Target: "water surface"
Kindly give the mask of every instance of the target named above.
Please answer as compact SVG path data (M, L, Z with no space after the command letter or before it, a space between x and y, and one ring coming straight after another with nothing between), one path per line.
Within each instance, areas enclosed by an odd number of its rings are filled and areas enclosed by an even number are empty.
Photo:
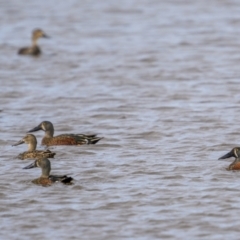
M240 41L240 3L236 1L173 1L125 0L120 2L106 1L83 1L71 0L66 2L50 1L16 1L0 2L1 31L0 36L0 85L1 175L0 195L1 239L182 239L239 239L239 204L240 198L239 183L240 173L225 170L232 160L220 161L216 160L239 143L240 87L239 83ZM15 156L26 150L26 146L10 147L43 120L53 121L56 134L69 133L95 133L105 138L96 145L76 147L62 146L50 148L58 154L52 161L52 174L70 174L75 180L75 184L71 186L56 184L50 187L42 187L32 184L31 180L40 175L40 169L22 170L32 160L20 161ZM19 48L30 44L30 32L36 27L44 30L52 38L39 40L43 53L38 59L16 55ZM40 144L44 132L36 132L39 144L38 149L44 149Z

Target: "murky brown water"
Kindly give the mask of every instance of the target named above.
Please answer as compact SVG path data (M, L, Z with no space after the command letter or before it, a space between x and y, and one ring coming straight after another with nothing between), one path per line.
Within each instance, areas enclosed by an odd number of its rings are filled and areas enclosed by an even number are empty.
M93 1L0 1L0 19L1 23L0 42L0 95L0 128L1 132L0 145L1 154L0 161L1 178L0 197L1 239L192 239L239 239L240 187L240 172L225 171L231 160L221 161L216 160L233 147L239 145L240 84L240 1L159 1L155 0ZM11 145L21 139L25 133L44 120L53 121L56 133L97 133L105 138L96 145L76 147L61 146L52 148L57 154L56 159L52 160L52 172L57 174L68 173L76 180L73 186L58 184L47 188L34 185L30 181L40 175L40 169L22 170L30 161L22 161L15 158L26 146L11 147ZM31 31L37 27L42 28L51 38L38 41L44 53L40 58L23 57L16 54L18 48L28 45ZM37 132L36 136L40 142L44 132Z

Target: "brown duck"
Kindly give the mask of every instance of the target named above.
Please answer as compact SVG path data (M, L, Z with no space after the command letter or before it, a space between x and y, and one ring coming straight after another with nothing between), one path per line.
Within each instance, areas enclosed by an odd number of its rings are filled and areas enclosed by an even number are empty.
M233 157L235 157L235 160L231 163L227 169L228 170L240 170L240 147L236 147L234 148L229 152L223 156L219 158L219 160L228 158Z
M61 182L65 184L72 184L73 178L66 175L50 175L51 168L51 164L48 158L40 158L36 160L31 164L23 168L24 169L28 169L32 168L39 167L42 169L42 173L40 177L36 179L32 180L33 183L44 186L48 186L56 182Z
M15 144L12 146L16 146L24 143L28 144L28 151L26 151L18 155L18 158L22 160L32 158L36 159L37 158L43 157L48 158L54 158L54 155L57 153L52 152L49 150L44 151L38 150L36 150L37 142L37 141L36 137L32 134L27 134L25 137Z
M45 132L45 134L42 140L42 145L50 146L55 145L76 145L91 144L95 144L100 140L103 138L97 137L96 138L97 135L74 134L62 134L57 136L53 136L54 134L54 128L52 123L48 121L43 121L37 126L30 130L29 132L34 132L40 130L46 131Z
M22 55L26 55L39 56L41 54L41 50L39 46L37 44L38 39L42 37L43 38L50 38L40 29L35 29L32 33L32 45L30 47L26 47L19 49L18 54Z

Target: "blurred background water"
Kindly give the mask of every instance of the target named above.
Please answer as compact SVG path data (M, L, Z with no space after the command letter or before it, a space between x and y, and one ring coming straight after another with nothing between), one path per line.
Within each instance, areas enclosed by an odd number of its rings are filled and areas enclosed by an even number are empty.
M239 143L240 88L239 84L240 40L240 2L219 0L207 1L174 0L166 1L148 0L98 1L94 0L84 1L29 0L23 1L0 1L0 20L1 24L0 39L0 125L1 135L0 142L1 156L0 166L1 174L0 195L1 239L207 239L239 239L239 181L240 173L225 170L232 160L220 161L216 160ZM43 120L52 121L55 127L55 134L68 133L96 133L104 138L96 145L51 147L57 154L55 159L51 160L53 174L70 174L75 180L75 184L71 186L56 184L50 187L32 185L31 180L40 176L40 169L22 170L32 160L20 161L15 156L26 150L26 146L11 147L29 131ZM51 38L38 41L43 53L39 58L17 55L18 49L31 44L31 31L36 28L42 28ZM43 149L40 143L44 132L37 132L38 148Z

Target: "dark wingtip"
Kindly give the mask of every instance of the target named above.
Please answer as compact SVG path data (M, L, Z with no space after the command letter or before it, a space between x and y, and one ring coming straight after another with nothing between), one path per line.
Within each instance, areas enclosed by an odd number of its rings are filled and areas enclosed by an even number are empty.
M72 181L75 180L71 177L67 177L61 181L62 183L67 184L72 184Z
M89 140L89 144L95 144L102 139L104 138L102 136L101 138L97 138L91 139Z
M90 134L86 135L86 136L90 138L94 138L98 135L97 134L93 134L89 135Z

